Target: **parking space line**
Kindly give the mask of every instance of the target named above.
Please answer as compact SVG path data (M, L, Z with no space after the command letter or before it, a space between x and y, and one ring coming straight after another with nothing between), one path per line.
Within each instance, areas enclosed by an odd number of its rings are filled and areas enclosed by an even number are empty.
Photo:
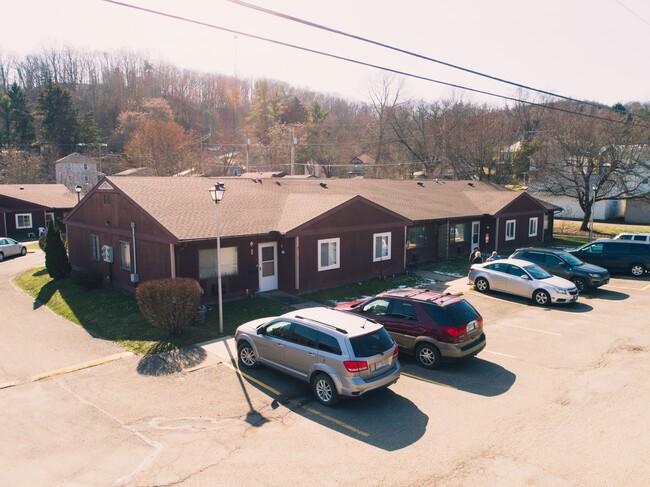
M511 355L498 352L496 352L489 350L483 350L483 353L488 353L492 354L509 358L518 360L518 357Z
M412 374L407 373L402 371L401 375L413 378L418 380L427 382L436 385L449 388L455 389L453 386L428 379Z
M343 422L327 415L321 412L310 407L305 406L301 406L306 410L336 424L357 434L366 438L370 436L369 434ZM293 401L289 401L299 406L301 405Z
M281 396L281 392L266 384L259 380L254 378L251 376L241 371L242 370L235 369L237 373L238 373L247 379L251 381L278 396Z
M16 385L16 382L14 381L7 381L9 382L0 383L0 389L2 389L12 387Z
M369 434L350 425L310 407L304 405L297 401L288 398L288 402L297 407L307 411L331 422L356 434L368 438ZM277 396L282 396L282 393L276 389L272 387L229 364L222 362L222 364L248 380L249 380Z
M553 332L526 327L519 326L517 325L506 324L502 325L505 326L517 328L535 332L552 335L557 336L563 336L562 334Z
M637 290L644 291L650 289L650 284L648 284L641 288L631 287L627 286L611 285L611 284L606 287L610 288L609 287L617 289Z

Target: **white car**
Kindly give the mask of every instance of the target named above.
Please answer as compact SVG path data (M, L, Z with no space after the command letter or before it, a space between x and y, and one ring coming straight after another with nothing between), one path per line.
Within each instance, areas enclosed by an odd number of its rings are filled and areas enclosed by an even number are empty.
M573 282L551 274L537 265L525 260L515 259L502 259L497 261L478 264L472 264L469 274L469 280L478 292L486 292L490 290L498 291L533 299L538 305L547 305L551 303L574 303L578 298L579 291Z
M26 246L8 237L3 237L5 238L0 238L0 261L2 261L7 257L18 255L26 255L27 251Z

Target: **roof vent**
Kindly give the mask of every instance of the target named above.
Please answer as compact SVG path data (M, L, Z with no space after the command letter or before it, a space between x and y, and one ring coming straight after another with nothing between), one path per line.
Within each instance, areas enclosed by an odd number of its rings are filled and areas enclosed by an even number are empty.
M21 190L24 190L24 187L22 186L18 188Z
M418 185L422 187L424 187L424 182L420 181L416 183L418 184Z
M474 183L471 182L467 183L469 185L467 186L474 187Z
M281 185L280 181L275 181L275 184L279 186L281 186Z
M319 183L321 187L327 189L327 183L322 182L320 183Z

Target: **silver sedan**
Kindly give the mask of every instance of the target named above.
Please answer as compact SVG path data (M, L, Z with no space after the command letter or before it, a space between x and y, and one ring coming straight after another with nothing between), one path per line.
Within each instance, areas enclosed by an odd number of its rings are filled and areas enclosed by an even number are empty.
M4 260L7 256L8 257L15 255L26 255L27 250L25 245L18 242L13 239L9 238L0 238L0 261Z
M563 278L552 275L537 265L524 260L514 259L503 259L496 261L472 265L469 274L469 280L476 290L482 292L493 290L529 298L539 305L547 305L551 303L572 303L576 301L579 293L574 283Z

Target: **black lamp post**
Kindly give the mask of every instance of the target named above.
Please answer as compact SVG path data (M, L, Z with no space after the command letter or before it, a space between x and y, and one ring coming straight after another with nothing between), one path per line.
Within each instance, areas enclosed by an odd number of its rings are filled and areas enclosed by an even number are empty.
M222 182L218 182L214 186L208 190L213 201L215 202L217 211L216 223L217 231L217 274L218 298L219 333L223 335L223 322L222 299L222 284L220 262L221 258L220 253L220 208L219 204L225 195L225 186Z
M78 203L80 200L80 195L82 190L82 186L80 185L76 185L75 187L76 195L77 193Z

